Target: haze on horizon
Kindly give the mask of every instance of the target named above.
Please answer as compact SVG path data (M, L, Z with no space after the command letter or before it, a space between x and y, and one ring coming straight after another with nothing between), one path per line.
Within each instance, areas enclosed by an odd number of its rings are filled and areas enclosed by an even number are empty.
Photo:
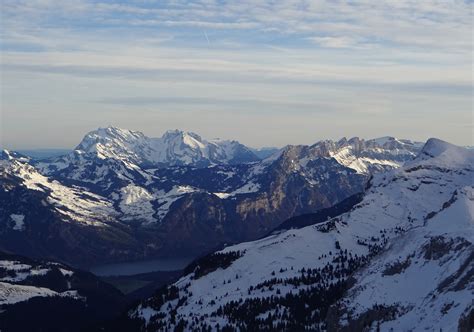
M248 0L233 2L213 0L179 1L98 1L6 0L1 2L1 73L0 146L12 149L48 148L72 148L91 130L110 125L141 131L149 136L160 137L165 130L177 128L195 132L206 138L236 139L249 146L282 146L288 144L309 144L319 140L356 136L371 138L389 135L423 141L430 137L437 137L459 145L474 145L472 78L472 1L369 1L347 2L294 0L281 2Z

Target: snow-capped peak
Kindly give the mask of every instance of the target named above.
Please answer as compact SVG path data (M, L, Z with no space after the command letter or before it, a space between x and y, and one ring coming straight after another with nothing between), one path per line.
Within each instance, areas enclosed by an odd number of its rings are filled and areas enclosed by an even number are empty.
M373 141L379 145L383 146L385 144L389 142L398 141L398 142L400 141L396 138L391 136L383 136L385 137L381 137L373 139Z
M193 132L185 131L177 129L173 129L175 130L168 130L163 134L162 139L166 140L167 139L177 138L178 137L183 139L189 137L201 142L203 140L201 136Z
M235 141L207 141L196 133L179 130L168 130L159 138L150 138L140 132L114 127L96 129L88 133L77 147L75 152L92 154L101 159L113 158L132 164L159 167L178 165L206 166L214 164L227 164L258 161L258 158L248 148Z
M96 130L90 132L85 136L83 140L78 147L82 147L83 150L89 145L86 143L92 143L96 142L113 140L113 139L125 141L143 138L145 137L141 132L124 129L116 127L108 127L104 128L99 128Z
M425 165L441 167L457 167L461 165L465 165L474 164L474 155L471 150L451 144L436 138L430 138L426 143L417 157L409 164Z
M168 144L175 144L177 143L182 144L192 149L198 149L203 150L204 154L207 145L205 140L203 140L201 136L195 133L176 129L174 130L169 130L165 132L161 138L162 141Z
M422 154L427 155L431 157L437 157L441 155L449 150L451 153L455 151L460 154L464 155L468 153L465 149L452 144L441 140L436 138L430 138L426 143L423 148L421 152Z

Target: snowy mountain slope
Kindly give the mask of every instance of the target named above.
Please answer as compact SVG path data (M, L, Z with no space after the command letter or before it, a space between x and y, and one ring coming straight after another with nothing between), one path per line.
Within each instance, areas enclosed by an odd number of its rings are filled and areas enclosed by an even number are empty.
M69 173L62 175L64 171L60 171L54 176L44 176L33 166L29 165L25 159L18 159L12 157L8 160L0 160L0 176L15 178L19 185L29 190L37 191L44 194L43 205L49 206L54 210L64 216L64 220L77 221L88 225L103 226L107 224L120 222L149 223L156 222L166 215L172 202L177 199L183 194L194 191L191 187L179 186L172 186L167 190L145 185L157 179L137 167L135 173L120 161L106 160L99 166L92 161L87 166L91 168L85 172L84 163L78 168L72 166L68 167ZM91 169L107 170L107 172L98 171L90 173ZM154 210L153 204L159 207ZM10 154L9 150L3 153ZM89 175L83 177L78 175Z
M442 210L435 216L427 221L425 227L408 231L403 237L390 243L387 252L376 258L367 269L355 275L355 278L360 279L340 304L340 309L344 315L350 313L351 321L342 320L341 325L350 329L366 320L371 319L367 316L378 314L381 322L373 325L385 330L405 331L415 328L422 330L456 330L462 317L467 316L473 308L474 276L474 195L473 187L465 187L455 191L450 207Z
M413 329L420 325L434 331L442 327L449 329L469 322L469 314L472 322L472 290L474 286L472 267L474 232L473 213L474 153L432 138L425 145L418 158L399 169L376 174L364 199L349 212L320 224L296 230L291 230L256 241L232 246L200 260L188 270L188 274L153 298L143 302L128 315L133 323L150 331L167 330L179 326L187 330L200 327L239 329L300 330L307 328L315 330L337 330L343 328L353 331L368 326L375 330L378 324L388 328ZM426 279L418 288L417 275ZM422 321L413 320L424 314Z
M20 185L30 190L41 192L44 197L42 204L51 206L54 210L62 215L64 219L99 226L112 221L116 214L110 202L103 198L90 192L86 191L82 188L71 186L66 186L55 180L52 180L41 174L32 166L26 163L24 159L10 158L7 160L0 160L0 178L4 179L9 178L18 180ZM3 190L8 191L8 187L4 186ZM3 154L9 154L8 150Z
M97 321L110 318L122 310L125 304L125 297L118 291L89 273L74 269L60 263L47 261L36 261L20 256L0 252L0 330L5 331L50 331L57 330L78 331L86 328Z
M150 180L150 175L140 167L132 162L126 160L111 158L102 159L93 154L89 154L79 150L75 150L69 154L46 161L33 164L43 175L54 175L72 181L91 183L101 186L104 191L118 183L143 183Z
M361 278L341 303L344 313L352 315L352 322L343 322L343 326L353 327L378 312L381 322L376 325L383 330L409 330L415 327L424 330L455 330L459 327L464 328L470 314L472 320L474 281L474 176L473 172L474 162L474 155L471 151L453 146L437 139L431 139L427 143L416 161L407 166L407 172L425 172L431 170L443 173L457 171L459 175L469 175L465 186L459 183L449 199L444 202L440 208L429 213L424 218L423 227L410 229L397 241L390 242L386 252L375 259L367 269L360 272L354 278ZM424 176L425 184L430 184L428 177Z
M133 229L120 221L124 216L121 211L116 209L115 202L76 185L66 185L54 179L41 174L32 166L16 159L7 160L3 159L0 164L0 249L33 257L46 257L83 266L99 261L141 257L151 239L149 235L141 238L144 243L138 243Z
M14 304L20 302L26 301L32 298L41 297L54 297L59 296L66 297L70 297L76 300L80 299L76 291L67 291L59 293L43 287L26 286L22 285L16 285L8 283L0 282L0 306L3 305Z

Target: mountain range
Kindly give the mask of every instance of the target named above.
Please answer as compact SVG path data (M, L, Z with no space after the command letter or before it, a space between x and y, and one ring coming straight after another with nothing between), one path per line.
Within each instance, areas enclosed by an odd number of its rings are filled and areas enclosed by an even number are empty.
M430 139L425 144L391 137L366 140L358 138L319 141L312 145L287 146L273 151L252 149L234 141L206 140L193 133L170 131L155 140L137 132L116 128L102 128L87 134L76 148L64 155L38 160L5 149L0 155L0 323L1 330L136 331L407 331L419 330L470 331L474 326L474 309L472 298L474 281L474 150L458 147L438 139ZM190 254L197 258L185 268L182 277L150 294L161 283L158 279L128 298L103 280L79 269L99 263L136 260L158 257L173 257Z
M228 244L256 239L267 234L289 218L330 207L364 190L373 173L398 168L415 157L423 145L419 143L388 137L371 140L355 138L336 141L321 141L309 146L285 146L262 160L250 149L235 141L205 140L197 134L179 131L168 131L160 138L149 138L139 132L110 127L98 129L87 134L74 151L65 155L39 161L6 150L2 154L0 164L0 199L7 204L0 205L0 248L31 257L45 257L83 267L99 263L193 254L199 255Z
M167 131L161 138L149 138L140 132L110 127L108 128L100 128L87 134L75 150L79 153L91 155L101 159L113 159L135 164L142 167L162 167L189 165L200 167L222 164L237 164L258 161L259 159L250 149L236 141L222 140L214 140L208 141L201 138L198 134L176 130Z

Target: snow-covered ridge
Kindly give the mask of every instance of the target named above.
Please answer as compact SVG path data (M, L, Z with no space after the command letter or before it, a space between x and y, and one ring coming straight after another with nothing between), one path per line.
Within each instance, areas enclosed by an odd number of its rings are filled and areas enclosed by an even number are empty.
M0 280L2 282L23 282L29 278L40 276L44 276L50 272L55 268L59 269L62 275L70 277L75 273L69 270L68 268L56 263L49 263L37 264L33 265L21 262L16 260L12 260L2 259L0 262L0 269L1 273Z
M188 274L168 288L168 293L162 298L145 301L129 314L131 318L142 319L144 326L165 326L172 329L177 322L184 321L187 329L192 330L194 320L213 329L225 326L259 329L284 327L298 329L326 330L329 324L336 330L342 329L353 330L360 326L369 326L370 330L452 330L456 330L472 309L472 291L474 287L472 276L474 249L474 151L460 148L438 140L429 140L418 158L398 169L375 174L371 186L364 199L349 212L318 225L288 231L259 240L231 246L221 251L220 255L240 253L233 262L204 275ZM332 297L332 303L327 304L317 299ZM321 294L314 299L311 294Z
M52 290L44 287L39 287L24 285L19 285L2 282L0 282L0 305L13 304L20 302L26 301L32 298L41 297L69 297L77 300L81 300L81 298L75 290L70 291L58 292Z
M344 138L337 142L325 141L316 143L313 147L327 152L329 156L334 158L341 164L355 170L359 173L365 173L401 167L406 162L414 158L418 154L424 143L410 141L405 139L399 139L392 137L385 137L367 140L361 139L355 137L348 140Z
M472 165L474 162L473 150L460 147L454 145L435 138L430 138L426 143L417 158L411 163L416 164L423 164L422 160L426 160L425 164L429 164L433 165L451 167L455 165L457 166L464 165Z

